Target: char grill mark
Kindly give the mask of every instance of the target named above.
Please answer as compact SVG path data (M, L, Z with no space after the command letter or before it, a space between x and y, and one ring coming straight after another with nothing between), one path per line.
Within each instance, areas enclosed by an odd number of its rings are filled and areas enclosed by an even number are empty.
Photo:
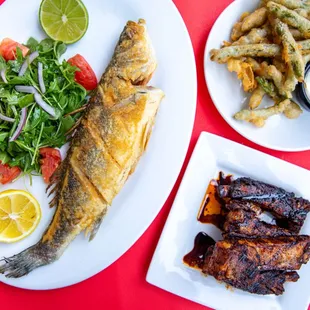
M299 232L306 218L307 214L310 210L310 202L302 198L298 198L292 193L288 192L283 189L261 182L247 178L238 178L229 185L218 185L218 193L220 198L227 198L239 201L246 206L246 202L255 204L266 210L270 211L277 219L287 220L287 224L288 229L295 233Z
M273 294L280 295L285 291L283 286L286 281L297 281L299 277L295 271L286 271L299 269L302 263L307 263L310 255L310 236L295 236L293 237L286 237L258 239L252 240L243 239L239 240L226 240L217 242L216 245L209 248L205 256L205 262L203 268L203 273L213 276L218 280L243 290L258 294Z
M241 209L237 209L229 212L226 217L226 221L224 224L224 229L223 238L259 238L270 237L289 236L293 234L289 230L281 228L276 225L269 224L259 219L254 212L250 211L246 211Z
M262 209L255 203L250 201L240 200L229 200L225 205L225 207L226 209L231 211L238 210L242 210L255 213L256 215L260 215L262 213Z

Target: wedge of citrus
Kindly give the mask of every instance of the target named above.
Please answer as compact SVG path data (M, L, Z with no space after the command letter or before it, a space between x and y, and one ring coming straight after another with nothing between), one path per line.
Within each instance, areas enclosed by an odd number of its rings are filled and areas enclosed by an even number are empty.
M36 199L28 192L20 190L8 190L0 193L0 242L11 243L16 242L23 239L31 234L35 229L39 223L41 216L41 211L40 206Z
M88 14L87 10L85 6L81 0L42 0L39 12L39 17L41 25L44 30L49 37L55 40L61 41L65 43L70 44L76 42L82 38L86 32L88 27Z

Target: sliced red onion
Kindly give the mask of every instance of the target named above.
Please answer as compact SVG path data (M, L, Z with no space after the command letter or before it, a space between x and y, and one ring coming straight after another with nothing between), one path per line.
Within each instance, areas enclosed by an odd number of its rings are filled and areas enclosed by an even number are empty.
M8 82L6 78L6 74L5 69L2 69L0 72L1 77L4 83L7 84Z
M0 119L8 122L15 122L15 119L8 117L0 113Z
M49 114L54 117L56 116L56 113L53 107L52 107L45 102L40 94L36 93L34 94L34 98L37 104L44 110Z
M15 86L15 90L19 92L26 93L34 94L38 93L35 87L31 86L17 85Z
M14 133L9 140L9 142L15 141L19 136L21 134L22 130L25 125L27 116L27 108L23 108L21 111L19 124L18 125Z
M43 64L40 62L38 62L38 79L40 88L42 93L44 94L46 91L46 89L43 76Z
M29 65L39 56L39 52L38 51L34 51L36 52L31 53L27 59L25 60L20 69L18 76L20 77L24 75Z

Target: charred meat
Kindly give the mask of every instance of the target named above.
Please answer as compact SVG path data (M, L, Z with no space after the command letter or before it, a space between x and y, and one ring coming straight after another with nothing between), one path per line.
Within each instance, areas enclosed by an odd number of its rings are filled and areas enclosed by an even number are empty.
M248 178L239 178L227 185L218 185L218 193L220 198L227 198L255 203L265 210L270 211L276 218L287 220L288 222L287 226L292 232L298 233L300 230L306 218L307 214L310 210L310 202L302 198L298 198L292 193L288 192L281 188Z
M250 211L246 211L242 209L238 209L229 212L226 217L226 221L224 224L224 229L223 238L259 238L270 237L289 236L293 234L288 230L272 224L267 223L259 219L254 212Z
M205 257L205 263L203 267L203 273L213 276L218 280L243 290L258 294L274 294L278 295L282 294L284 290L283 285L286 281L298 281L298 276L296 272L286 271L289 270L298 270L302 263L308 263L310 252L310 236L296 236L294 237L287 237L249 240L245 239L237 240L226 240L217 242L215 246L209 248Z

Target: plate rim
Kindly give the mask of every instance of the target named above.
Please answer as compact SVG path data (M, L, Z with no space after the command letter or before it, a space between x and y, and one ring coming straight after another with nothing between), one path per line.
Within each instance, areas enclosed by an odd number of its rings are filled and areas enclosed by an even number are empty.
M217 18L210 31L208 37L206 41L204 52L204 71L205 81L211 98L214 105L219 113L228 125L234 129L238 133L245 138L250 141L265 148L278 151L289 152L301 152L310 150L310 143L308 147L289 148L291 147L281 147L273 146L267 143L255 141L245 132L241 132L237 127L234 120L228 116L223 113L214 99L213 92L209 86L208 79L209 74L207 68L207 64L209 60L209 51L213 48L209 45L211 44L209 40L212 34L214 33L215 29L220 23L219 21L221 17L225 12L227 10L231 7L244 0L234 0L223 10Z
M172 213L177 206L179 198L180 193L178 192L183 192L183 187L186 185L183 177L182 181L180 185L169 213L164 226L162 230L155 249L145 278L148 283L168 292L175 295L180 297L205 306L217 309L218 305L210 303L211 304L207 304L201 301L196 298L190 298L184 295L175 292L167 288L162 285L155 279L154 280L151 274L155 268L158 272L158 268L154 267L156 264L160 266L158 256L161 246L163 242L169 226L174 217ZM194 165L194 161L192 161L192 158L198 156L198 153L200 150L204 141L208 141L208 138L215 139L219 142L225 141L234 144L236 144L243 149L251 150L266 158L278 161L295 168L308 174L310 173L310 171L304 168L284 160L280 158L263 152L252 148L235 141L226 138L206 131L202 131L197 141L189 163L184 174L184 176L192 169L191 166ZM307 310L310 305L310 292L307 298L308 298L308 303L303 310ZM189 181L187 179L186 183Z
M77 284L91 278L104 270L110 266L123 256L141 237L151 225L163 207L175 185L185 161L192 135L194 126L197 107L197 95L198 91L197 70L193 45L188 29L182 16L174 2L170 0L161 0L175 12L175 18L178 19L180 30L184 34L185 38L184 42L188 47L188 59L191 69L190 75L191 79L192 91L190 96L192 97L190 101L192 102L190 111L187 115L188 122L186 124L188 128L186 131L186 135L183 134L183 143L182 153L178 156L183 160L179 160L175 169L176 173L169 185L162 196L162 201L152 215L150 220L144 223L139 231L135 236L128 244L125 251L114 260L107 264L105 268L95 268L100 269L95 272L90 272L86 277L85 274L79 276L76 281L66 281L70 283L54 283L48 287L40 288L36 286L10 283L0 280L1 283L11 286L28 290L35 290L39 291L50 290L67 287ZM11 1L7 0L1 5L4 6Z

